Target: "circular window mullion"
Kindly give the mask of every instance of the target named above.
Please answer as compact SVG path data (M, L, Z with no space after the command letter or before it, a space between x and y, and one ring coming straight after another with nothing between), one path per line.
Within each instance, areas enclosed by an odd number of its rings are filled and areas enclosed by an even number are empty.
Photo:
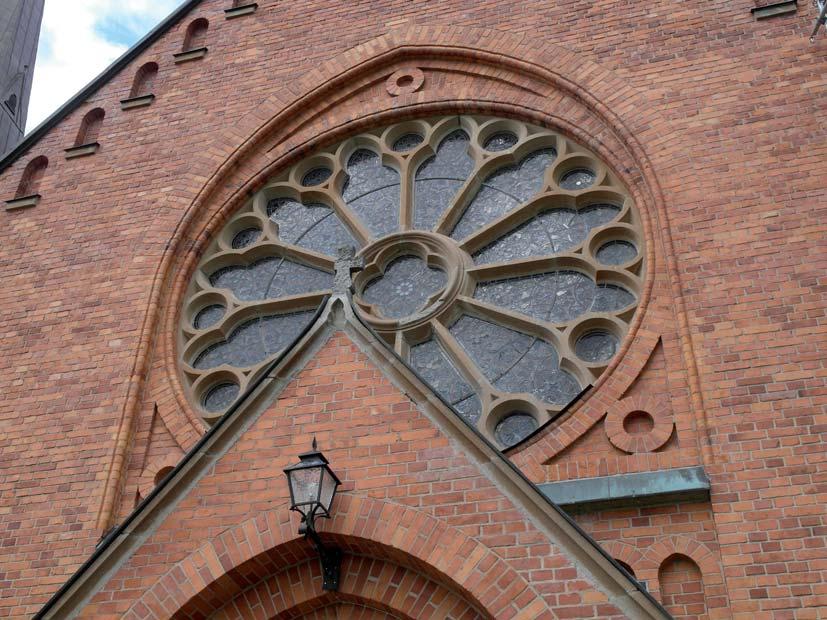
M469 297L458 297L457 301L466 313L497 324L547 341L556 347L560 344L559 335L552 324L546 322L518 312L512 311L495 304L488 303Z
M472 298L461 297L457 299L467 314L532 337L551 345L554 349L561 364L563 359L567 359L573 366L577 366L566 344L564 333L552 324L521 313L515 312L493 304L489 304ZM578 379L581 388L585 385L583 381L584 373L578 372L574 374ZM542 406L555 405L562 405L566 403L547 403Z
M329 273L334 273L335 262L335 258L330 255L304 248L296 245L286 243L279 241L271 243L277 250L277 254L283 258L325 271Z
M505 235L531 220L548 204L550 199L556 198L555 194L540 194L535 196L487 224L483 226L459 242L459 247L472 255L501 239Z
M508 448L517 443L536 430L548 423L553 416L563 408L539 401L534 395L525 392L519 393L507 392L494 389L491 394L491 400L480 426L486 436L504 449ZM498 431L501 424L515 414L521 416L530 416L534 423L523 432L517 441L505 442Z
M473 361L463 347L454 337L446 326L439 320L432 320L431 325L433 336L442 348L449 360L476 392L481 406L481 414L477 424L478 429L483 430L487 412L494 397L495 389Z
M445 210L439 218L433 230L437 233L450 236L452 232L482 188L487 177L498 169L510 165L513 161L513 154L509 152L498 155L486 160L478 149L471 147L469 151L474 160L474 168L468 175L462 186L453 197ZM475 136L471 135L471 144L475 145Z
M395 154L392 156L396 164L395 168L399 171L400 185L399 220L399 225L398 230L403 232L411 230L414 216L413 195L414 195L413 179L415 167L412 164L411 160Z
M530 256L525 258L508 261L504 261L480 265L468 269L468 274L478 283L484 283L509 278L534 275L569 269L580 271L590 276L595 273L594 267L579 254L562 253L554 256Z
M338 192L325 192L325 198L324 202L329 206L353 235L357 242L363 247L369 244L374 238L359 216L349 208Z

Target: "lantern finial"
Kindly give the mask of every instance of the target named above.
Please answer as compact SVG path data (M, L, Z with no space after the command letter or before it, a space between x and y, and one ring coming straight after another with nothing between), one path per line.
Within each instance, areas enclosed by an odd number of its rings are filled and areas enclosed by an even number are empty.
M315 435L314 434L312 441L312 450L315 451L317 450L317 443Z

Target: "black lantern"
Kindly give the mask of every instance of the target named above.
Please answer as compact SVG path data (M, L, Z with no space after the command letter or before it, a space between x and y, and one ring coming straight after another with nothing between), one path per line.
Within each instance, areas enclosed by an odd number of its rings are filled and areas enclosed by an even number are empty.
M311 451L299 455L300 462L283 470L287 476L291 499L291 509L300 513L303 518L298 532L311 539L319 554L322 566L323 578L323 589L334 591L338 589L339 570L341 559L341 552L335 548L325 547L315 529L315 517L320 516L330 519L330 511L337 487L342 483L329 466L328 461L318 449L314 436Z

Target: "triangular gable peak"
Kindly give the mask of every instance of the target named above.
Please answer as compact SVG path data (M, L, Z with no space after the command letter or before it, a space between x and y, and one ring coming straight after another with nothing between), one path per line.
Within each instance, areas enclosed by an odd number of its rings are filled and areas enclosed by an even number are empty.
M104 542L96 554L43 609L39 617L151 618L205 616L246 617L244 609L262 605L271 618L333 606L367 607L388 617L502 618L602 617L665 618L670 616L496 450L444 403L356 317L346 296L332 297L313 325L240 406L229 412L184 459L172 475ZM319 566L310 543L298 535L298 519L289 512L289 496L282 470L309 446L313 435L345 483L333 506L334 519L321 523L321 535L345 551L339 592L322 592Z

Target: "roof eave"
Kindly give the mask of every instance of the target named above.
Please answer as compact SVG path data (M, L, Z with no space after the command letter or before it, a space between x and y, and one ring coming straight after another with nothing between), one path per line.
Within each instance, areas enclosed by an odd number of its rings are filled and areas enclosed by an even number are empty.
M0 160L0 174L4 171L51 129L84 102L140 54L144 51L173 26L187 13L202 1L200 0L187 0L181 5L88 84L33 130L23 138L21 142Z

